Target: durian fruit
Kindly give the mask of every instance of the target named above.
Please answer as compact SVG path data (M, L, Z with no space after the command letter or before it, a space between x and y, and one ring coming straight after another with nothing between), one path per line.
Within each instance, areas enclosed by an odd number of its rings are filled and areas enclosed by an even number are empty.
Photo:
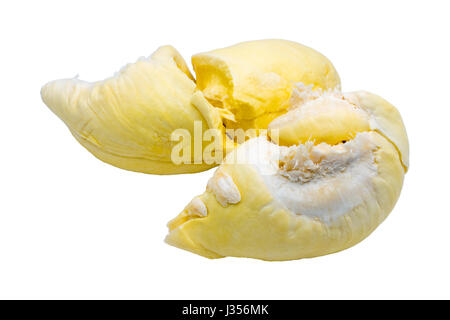
M319 256L339 251L353 246L368 236L390 213L399 197L408 163L408 142L404 125L398 112L391 104L379 97L367 92L343 94L336 90L322 92L312 91L311 87L300 84L292 96L290 111L269 124L269 136L279 129L277 136L284 145L278 145L263 135L249 140L227 155L225 161L215 172L203 194L194 198L176 218L168 223L169 231L165 241L174 246L210 258L219 258L227 256L256 258L266 260L289 260Z
M272 120L286 111L294 82L301 82L307 85L312 85L314 89L329 89L340 88L340 79L333 65L325 56L310 48L294 42L276 39L244 42L228 47L194 55L191 60L196 74L197 86L214 106L229 111L232 115L224 119L227 128L238 129L260 128L265 129Z
M103 81L90 83L76 79L53 80L42 88L41 95L44 102L68 127L75 138L96 157L105 162L124 169L141 172L159 174L168 174L198 172L208 169L216 165L215 163L206 163L200 154L194 152L194 133L196 120L201 135L204 130L214 128L220 132L224 130L219 110L213 107L196 88L194 79L181 55L172 46L162 46L149 58L141 58L136 63L127 65L114 76ZM186 129L190 137L191 154L185 163L173 163L171 151L182 139L171 139L171 134L178 129ZM215 150L219 153L224 150Z

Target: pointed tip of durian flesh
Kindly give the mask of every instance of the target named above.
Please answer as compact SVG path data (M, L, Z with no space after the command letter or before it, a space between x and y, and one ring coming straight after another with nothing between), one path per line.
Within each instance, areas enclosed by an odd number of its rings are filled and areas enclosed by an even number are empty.
M79 80L75 77L70 79L63 79L51 81L47 83L42 87L40 92L42 100L48 108L70 127L80 120L81 113L78 109L73 107L74 102L82 96L85 89L89 87L89 83Z
M179 215L168 223L169 233L165 238L165 242L170 245L178 248L192 252L207 258L214 259L224 257L206 248L200 244L192 240L189 235L189 232L186 231L185 224L189 221L201 219L207 217L208 211L205 204L200 197L195 197L184 209Z

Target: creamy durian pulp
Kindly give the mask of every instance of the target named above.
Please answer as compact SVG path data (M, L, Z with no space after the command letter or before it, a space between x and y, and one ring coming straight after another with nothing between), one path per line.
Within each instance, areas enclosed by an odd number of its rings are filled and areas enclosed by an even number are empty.
M342 94L337 90L319 94L299 84L292 108L284 115L274 120L269 126L270 130L279 130L279 138L285 145L276 144L263 136L249 140L228 155L209 182L205 193L195 198L169 225L169 233L165 241L172 245L212 259L226 256L247 257L268 260L290 260L324 255L345 249L363 240L383 221L393 208L399 196L408 163L408 142L402 121L394 107L378 96L365 92ZM197 215L199 207L202 213Z

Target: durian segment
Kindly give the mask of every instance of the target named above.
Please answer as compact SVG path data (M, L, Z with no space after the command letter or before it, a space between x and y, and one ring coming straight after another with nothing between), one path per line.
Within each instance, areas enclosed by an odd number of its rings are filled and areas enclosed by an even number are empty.
M364 109L370 116L370 129L378 131L394 144L399 151L401 160L406 170L409 168L409 144L406 129L399 111L391 104L380 96L366 91L357 91L344 94L345 98Z
M133 64L129 64L114 76L106 80L91 83L75 79L56 80L45 85L41 91L43 101L55 114L65 122L76 139L96 157L112 165L129 170L148 173L163 174L183 173L203 171L216 165L207 164L198 159L198 155L191 150L192 161L197 160L195 164L174 164L171 159L171 150L179 141L171 141L171 133L177 129L186 129L194 139L194 122L199 121L203 130L214 127L223 132L220 111L213 107L196 88L195 83L184 60L178 52L171 46L160 47L150 58L142 58ZM192 149L194 144L191 140Z
M179 224L169 223L169 233L165 241L172 245L209 258L216 258L228 256L256 258L266 260L290 260L324 255L351 247L365 238L385 219L396 203L403 183L404 172L397 150L390 142L376 131L357 133L354 139L344 144L335 145L306 143L290 147L280 147L260 137L248 141L227 156L227 161L218 168L216 174L229 176L242 197L240 201L225 207L217 200L217 191L208 190L198 198L204 203L209 214L205 217L194 217ZM294 166L286 165L295 158ZM307 179L298 179L308 172Z
M276 117L286 111L294 82L302 82L315 88L327 89L340 87L340 79L334 67L326 57L313 49L291 41L273 39L245 42L228 47L194 55L191 60L197 77L197 86L214 106L228 110L234 115L236 121L224 119L227 128L264 128Z

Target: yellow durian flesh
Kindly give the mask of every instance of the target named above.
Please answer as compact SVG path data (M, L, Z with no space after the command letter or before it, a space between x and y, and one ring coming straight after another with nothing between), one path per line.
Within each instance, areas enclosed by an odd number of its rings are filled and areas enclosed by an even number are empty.
M112 165L129 170L148 173L163 174L183 173L203 171L214 166L200 161L190 164L174 164L171 159L171 150L178 141L171 141L171 133L177 129L186 129L194 136L194 121L200 121L204 130L212 127L222 131L223 127L220 114L199 92L186 64L180 54L171 46L160 47L149 59L140 59L136 63L128 65L114 76L103 81L90 83L76 79L55 80L45 85L41 91L42 100L56 115L64 121L77 140L96 157ZM193 158L195 152L191 152Z
M343 99L330 95L326 95L322 97L308 102L298 108L292 110L272 121L269 125L269 133L276 130L280 145L290 146L299 143L304 143L313 139L315 143L325 142L329 144L336 144L340 142L349 140L359 132L370 130L369 118L366 113Z
M288 147L276 145L262 137L249 140L227 156L225 163L218 168L205 193L196 198L196 206L188 205L179 216L169 223L169 233L166 238L167 243L209 258L218 258L227 256L246 257L268 260L290 260L324 255L349 248L364 239L383 221L393 208L401 191L405 170L400 157L399 148L378 129L365 128L355 133L344 143L313 142L319 140L320 134L312 125L311 140ZM330 108L327 113L333 114L342 110ZM370 117L374 128L377 120ZM203 214L195 214L201 206ZM228 197L232 202L223 201Z
M314 92L309 88L300 83L294 90L290 108L288 112L273 120L268 126L269 134L273 131L279 144L288 146L309 141L316 143L324 142L334 144L351 139L359 132L373 130L378 132L391 142L398 149L402 164L406 171L409 165L409 145L405 127L399 112L395 107L384 99L372 93L365 91L359 91L347 93L342 93L337 90L321 92Z
M224 122L227 128L260 128L265 129L270 122L286 110L294 82L300 82L318 88L327 89L340 87L340 79L334 67L326 57L313 49L291 41L273 39L244 42L229 47L195 55L191 59L196 76L198 88L203 92L205 96L214 106L229 110L234 116L234 121L226 118Z

